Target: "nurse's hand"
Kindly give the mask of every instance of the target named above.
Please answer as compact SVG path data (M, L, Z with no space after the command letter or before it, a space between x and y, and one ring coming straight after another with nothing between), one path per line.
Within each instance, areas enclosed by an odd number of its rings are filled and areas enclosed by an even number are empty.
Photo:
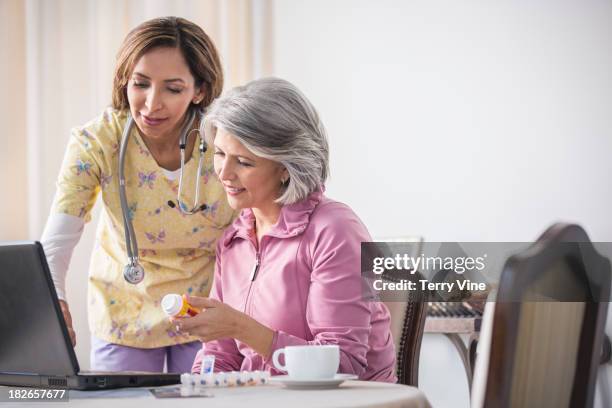
M201 297L187 296L186 301L202 311L194 317L171 319L179 331L199 338L204 342L227 338L236 339L248 345L259 354L267 358L270 354L274 333L271 329L261 324L249 316L217 300Z
M68 331L73 347L76 345L76 335L74 330L73 329L72 324L72 320L71 316L67 302L63 300L59 300L61 310L68 329Z

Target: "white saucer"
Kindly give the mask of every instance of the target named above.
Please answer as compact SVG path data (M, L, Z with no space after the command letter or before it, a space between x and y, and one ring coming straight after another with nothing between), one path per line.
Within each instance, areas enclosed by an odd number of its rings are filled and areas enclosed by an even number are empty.
M358 376L353 374L336 374L333 378L325 379L293 379L288 376L289 375L273 376L269 379L270 383L279 383L284 385L285 387L293 389L323 389L336 388L343 382L349 380L354 380L358 378Z

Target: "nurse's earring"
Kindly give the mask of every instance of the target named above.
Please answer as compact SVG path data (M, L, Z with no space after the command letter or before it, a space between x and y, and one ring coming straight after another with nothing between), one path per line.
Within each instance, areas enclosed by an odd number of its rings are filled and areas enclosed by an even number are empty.
M199 97L195 98L192 102L192 103L197 105L198 104L204 99L202 98Z

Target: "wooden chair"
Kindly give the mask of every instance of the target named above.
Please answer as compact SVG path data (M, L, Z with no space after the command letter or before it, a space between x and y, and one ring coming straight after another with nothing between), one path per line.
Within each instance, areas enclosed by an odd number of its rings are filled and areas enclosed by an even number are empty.
M398 383L418 387L419 359L427 309L426 297L419 291L406 291L401 293L402 298L395 298L391 301L384 302L389 310L391 317L391 330L396 350L396 372ZM412 255L417 256L421 251L423 239L419 237L411 238L389 238L377 240L386 242L403 243L408 242L412 244L413 251ZM391 271L384 274L382 278L387 281L399 282L407 279L407 271ZM423 278L420 272L411 275L408 279L416 281Z
M396 374L398 379L398 383L418 387L419 359L427 309L427 303L424 296L417 292L407 292L405 300L400 301L398 300L385 303L389 310L391 317L391 330L396 350ZM385 273L385 279L391 281L400 281L391 275ZM414 276L415 279L422 279L421 275L417 272Z
M476 369L483 371L475 374L472 407L512 407L592 407L598 366L601 355L610 289L610 261L597 253L584 230L576 225L554 224L529 249L508 259L502 272L496 302L489 316L493 321L488 334L484 333L487 316L486 309L481 340L490 337L490 350L481 362L479 353ZM480 390L476 391L476 376L487 380Z

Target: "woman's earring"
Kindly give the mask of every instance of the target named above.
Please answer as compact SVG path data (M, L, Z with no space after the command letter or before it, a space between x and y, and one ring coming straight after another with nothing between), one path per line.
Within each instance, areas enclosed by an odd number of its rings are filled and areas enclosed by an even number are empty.
M288 178L285 178L281 179L281 184L284 185L288 182Z

